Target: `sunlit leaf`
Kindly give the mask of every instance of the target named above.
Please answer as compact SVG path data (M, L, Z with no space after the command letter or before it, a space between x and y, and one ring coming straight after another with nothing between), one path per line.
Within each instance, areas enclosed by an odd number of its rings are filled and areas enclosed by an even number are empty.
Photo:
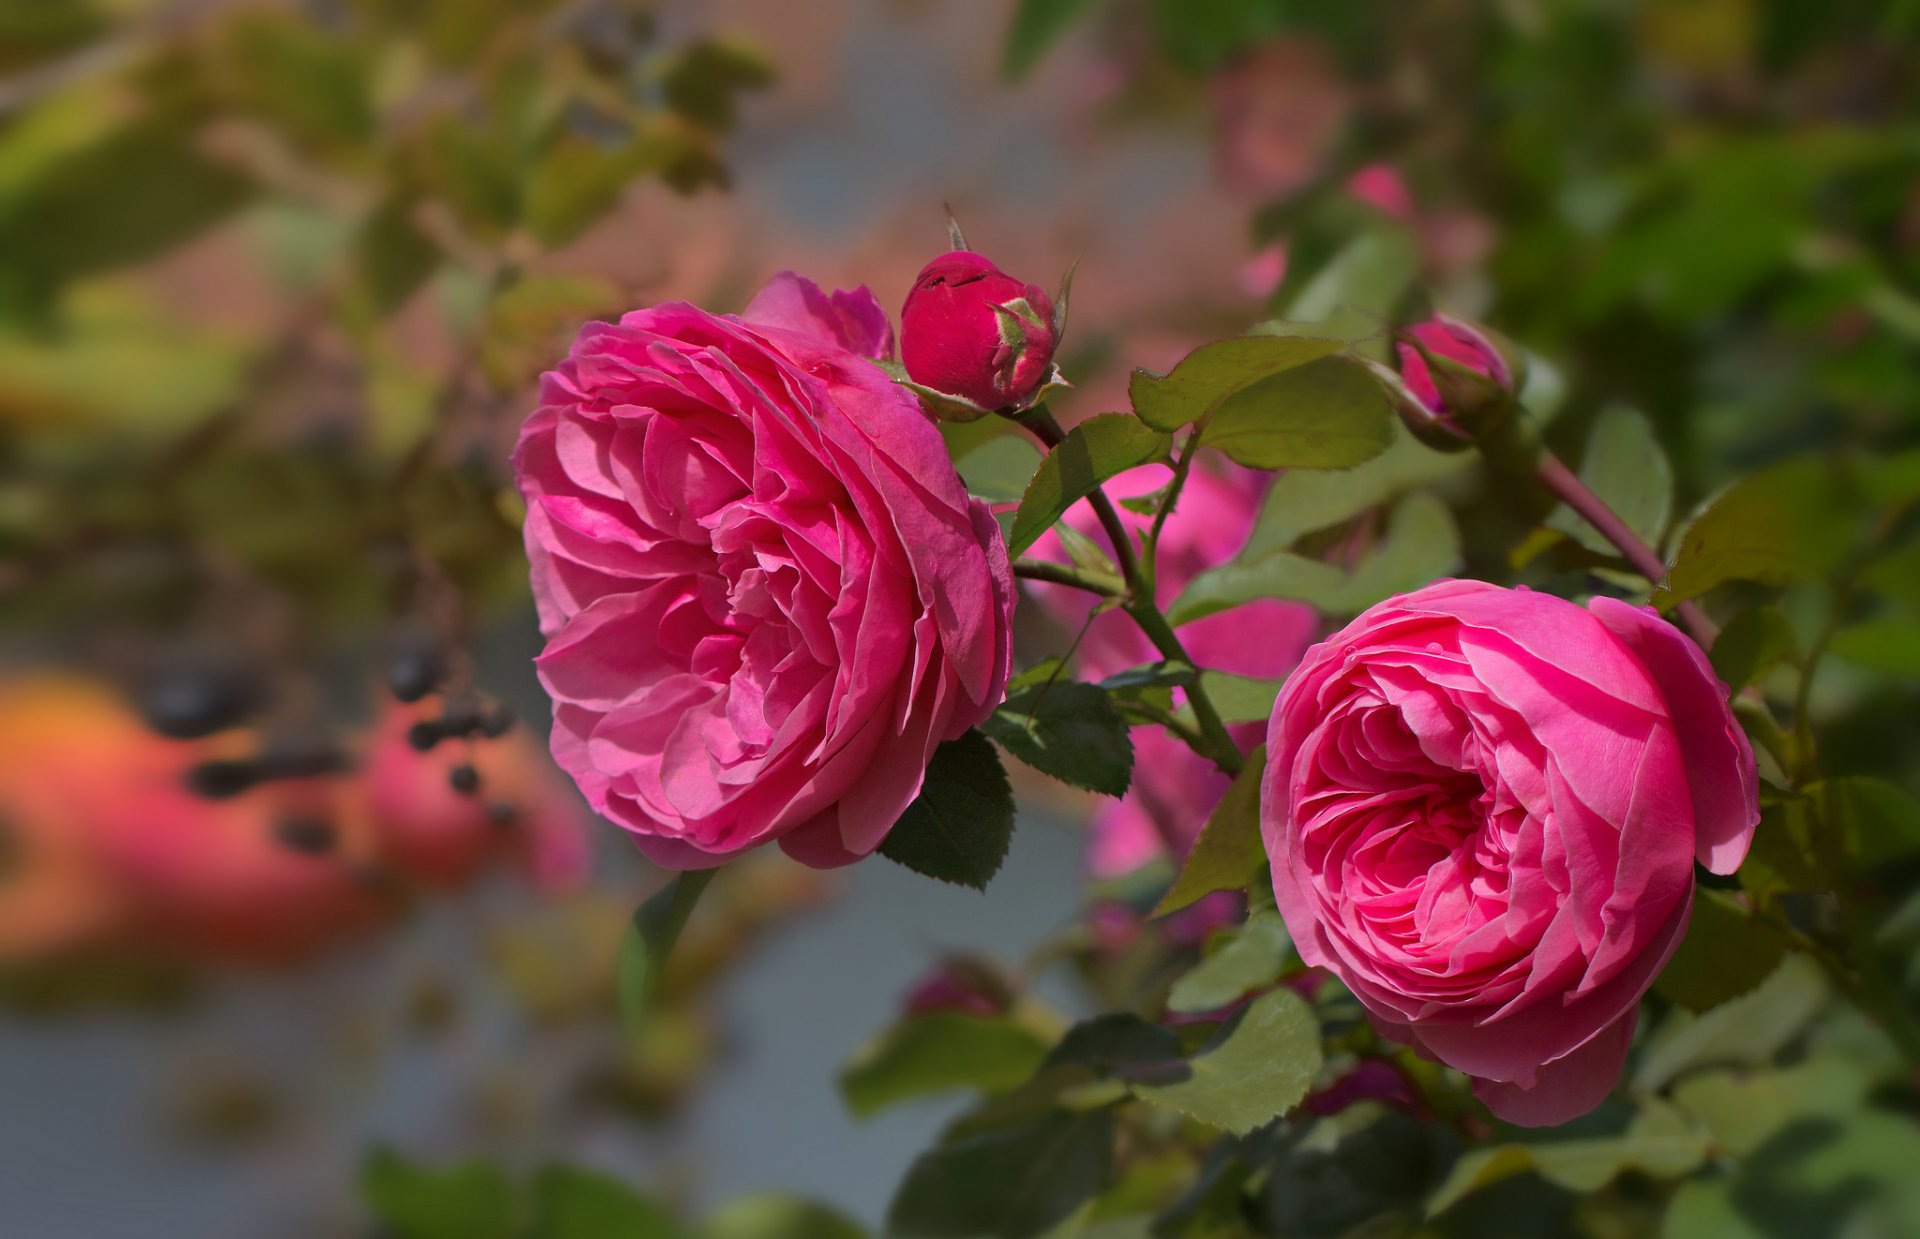
M1464 1154L1428 1202L1429 1215L1443 1212L1467 1195L1513 1175L1531 1171L1557 1185L1579 1192L1594 1192L1627 1170L1635 1170L1659 1179L1681 1178L1701 1165L1708 1151L1705 1140L1680 1112L1667 1104L1652 1100L1637 1114L1621 1136L1509 1144L1475 1149Z
M1149 426L1162 431L1172 432L1216 413L1233 396L1279 374L1331 357L1346 346L1342 340L1316 337L1257 336L1219 341L1198 347L1163 377L1136 370L1128 385L1135 413Z
M1304 1098L1322 1062L1319 1022L1304 998L1284 987L1257 998L1224 1025L1213 1041L1192 1057L1174 1066L1140 1068L1129 1082L1133 1092L1144 1100L1180 1111L1197 1121L1242 1135L1287 1112Z
M1207 820L1172 887L1153 911L1158 917L1191 905L1213 891L1243 889L1265 870L1267 860L1260 832L1259 815L1260 780L1265 760L1265 746L1260 746L1247 756L1245 764Z
M1172 439L1129 415L1101 414L1073 428L1041 461L1022 498L1008 539L1010 555L1024 554L1072 505L1104 482L1125 470L1166 458Z
M1168 1010L1185 1014L1203 1013L1228 1007L1253 991L1274 983L1294 956L1292 941L1278 915L1253 915L1246 924L1176 982L1167 999Z
M1173 623L1181 624L1264 597L1305 601L1329 616L1352 615L1387 597L1416 588L1457 569L1461 554L1459 535L1446 505L1423 491L1407 495L1393 510L1378 546L1352 570L1288 551L1275 551L1251 560L1238 560L1198 574L1168 611Z

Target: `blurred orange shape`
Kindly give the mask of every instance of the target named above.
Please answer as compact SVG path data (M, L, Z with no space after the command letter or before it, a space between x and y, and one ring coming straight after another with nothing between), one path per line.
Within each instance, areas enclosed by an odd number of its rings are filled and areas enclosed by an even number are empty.
M507 858L524 869L542 891L559 891L578 886L587 876L590 848L583 808L542 749L526 732L517 730L497 739L444 739L424 753L415 749L407 738L414 724L435 718L432 707L393 705L386 710L368 735L359 782L377 831L382 855L404 879L442 890L466 884L486 865ZM470 766L478 781L470 792L455 790L455 770Z

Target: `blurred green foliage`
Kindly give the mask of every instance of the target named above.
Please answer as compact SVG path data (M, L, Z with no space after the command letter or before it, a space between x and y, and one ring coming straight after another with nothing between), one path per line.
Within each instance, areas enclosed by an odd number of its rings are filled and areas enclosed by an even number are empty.
M263 611L292 616L308 637L420 610L444 630L524 593L514 501L503 462L520 395L582 320L622 309L623 291L598 277L547 273L541 261L609 215L635 181L654 178L685 192L725 182L718 143L735 118L735 96L770 81L770 66L753 47L731 40L661 41L649 4L624 0L358 0L345 4L40 4L24 0L0 8L0 251L0 585L6 621L27 642L72 641L124 623L261 632ZM168 270L182 255L230 286L235 308L183 314L169 303Z

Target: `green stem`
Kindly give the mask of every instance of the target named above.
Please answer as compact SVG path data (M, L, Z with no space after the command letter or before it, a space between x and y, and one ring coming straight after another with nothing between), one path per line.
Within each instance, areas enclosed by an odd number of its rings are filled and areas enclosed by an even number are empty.
M1183 687L1206 747L1198 750L1229 776L1238 775L1244 767L1244 755L1235 742L1201 681L1198 667L1187 652L1164 615L1150 600L1142 601L1136 599L1128 603L1125 608L1170 666L1187 673Z
M1200 442L1200 435L1197 430L1189 435L1174 463L1173 475L1143 543L1143 573L1151 591L1157 580L1157 552L1162 532L1181 495L1190 472L1192 461Z
M1109 598L1122 598L1126 592L1126 582L1107 573L1043 560L1021 559L1014 562L1011 569L1016 577L1072 587Z
M1121 597L1122 606L1169 664L1187 674L1183 686L1200 731L1200 745L1182 736L1198 752L1231 777L1244 767L1244 755L1232 738L1201 681L1198 668L1155 600L1151 571L1151 549L1146 570L1133 550L1131 535L1102 488L1096 485L1086 498L1112 544L1126 587ZM1040 403L1019 418L1020 423L1034 433L1049 450L1056 448L1066 435L1045 405ZM1193 447L1191 441L1175 466L1175 480L1149 533L1149 548L1161 528L1190 466Z

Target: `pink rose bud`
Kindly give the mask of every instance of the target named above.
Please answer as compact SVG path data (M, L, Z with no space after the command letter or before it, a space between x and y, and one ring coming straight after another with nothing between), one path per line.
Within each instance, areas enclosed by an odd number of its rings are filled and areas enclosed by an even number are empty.
M1029 402L1049 374L1058 337L1053 302L1040 287L1014 279L978 253L958 249L934 259L920 272L902 310L901 357L911 382L945 395L961 398L986 410L1021 406Z
M1004 1014L1012 1007L1013 995L1007 980L993 966L977 959L956 956L945 959L918 980L909 991L902 1005L908 1016L945 1012L956 1012L986 1018Z
M1516 372L1491 334L1467 322L1442 315L1410 327L1397 344L1403 398L1395 401L1409 429L1430 446L1449 446L1475 438L1505 419L1515 405Z

